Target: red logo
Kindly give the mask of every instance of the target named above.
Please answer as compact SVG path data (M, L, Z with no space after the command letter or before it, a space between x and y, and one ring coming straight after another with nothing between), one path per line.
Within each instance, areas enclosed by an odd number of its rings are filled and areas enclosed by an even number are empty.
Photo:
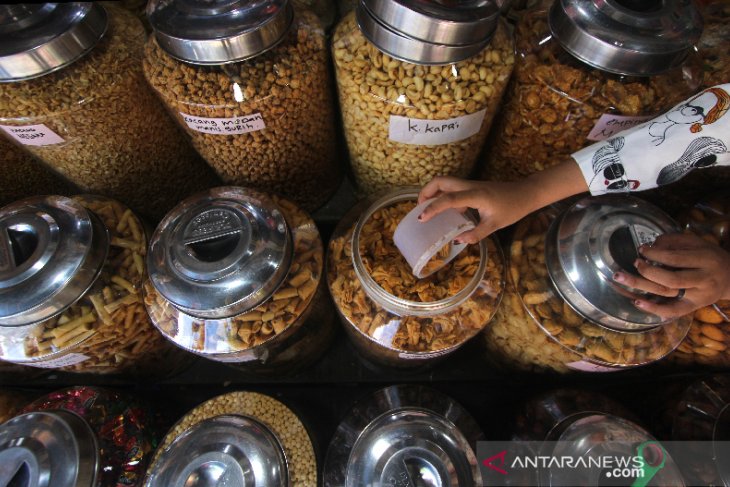
M507 471L502 468L505 464L505 456L507 452L506 450L501 452L488 458L483 461L483 465L503 475L507 475ZM492 464L493 461L499 459L499 464L497 465Z

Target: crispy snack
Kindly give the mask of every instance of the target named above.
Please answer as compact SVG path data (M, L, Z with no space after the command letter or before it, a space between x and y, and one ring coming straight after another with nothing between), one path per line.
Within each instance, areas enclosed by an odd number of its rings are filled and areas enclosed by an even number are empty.
M379 306L369 298L356 276L351 259L351 240L353 227L345 235L332 240L329 247L328 268L328 280L331 294L340 312L350 326L381 343L385 347L408 352L433 352L453 347L466 341L487 325L497 307L503 287L503 265L496 247L491 240L488 266L482 283L475 293L458 308L450 313L433 317L395 316ZM474 277L479 261L479 252L477 246L470 246L445 267L423 279L417 279L393 242L393 234L400 220L415 207L415 202L404 202L376 211L364 226L361 235L360 250L366 268L377 284L395 296L417 302L430 302L444 299L459 292ZM397 324L397 329L390 342L383 343L380 338L384 328Z
M505 295L504 304L498 312L492 325L483 332L490 354L516 367L527 370L552 370L563 373L571 370L568 364L584 361L597 365L623 368L641 365L658 360L673 350L683 340L686 326L660 326L644 332L618 332L595 324L578 315L556 292L550 280L545 262L545 234L551 221L557 214L553 208L542 211L518 223L510 249L509 273L511 282Z
M175 364L173 360L166 362L163 358L164 354L176 352L153 327L143 305L141 293L141 284L146 275L144 263L147 240L141 221L127 208L114 200L93 196L78 196L73 197L100 218L109 231L110 243L109 255L99 277L90 290L75 303L58 316L34 326L24 341L26 355L42 360L53 360L63 353L81 354L89 358L73 365L58 367L62 370L91 373L111 373L124 372L134 366L140 366L144 360L157 360L155 370L167 369Z
M293 260L288 274L283 283L270 299L255 308L225 321L225 337L219 337L226 341L230 351L245 350L262 344L281 334L294 324L302 320L310 308L322 277L323 267L323 246L318 232L311 218L294 204L282 198L271 196L283 213L293 235L294 251ZM160 329L169 336L178 334L178 320L185 316L160 295L148 279L145 284L145 302L153 320ZM197 332L193 350L204 351L206 338L204 320L193 319Z
M730 80L730 58L727 47L730 40L730 4L723 0L712 0L705 7L703 13L704 27L698 48L703 61L704 74L703 87L709 87L725 83Z
M148 41L144 63L145 76L173 116L189 135L195 148L226 183L249 186L288 197L309 212L325 203L338 187L340 176L336 153L335 120L325 36L316 17L308 11L299 11L290 32L281 43L267 52L246 61L218 66L196 66L175 60L161 49L152 35ZM190 128L181 113L195 117L216 118L253 117L260 113L265 129L236 134L204 133Z
M602 115L606 113L627 116L654 116L691 95L699 86L700 76L697 68L697 76L684 79L682 68L661 75L645 78L620 77L592 68L567 54L549 32L547 9L553 1L543 1L539 7L523 14L516 27L515 40L518 54L513 79L505 99L505 105L490 137L491 143L483 175L485 179L509 181L519 179L563 161L573 153L591 142L586 138Z
M443 66L425 66L397 60L380 51L364 37L356 23L355 14L351 11L334 30L332 48L344 127L352 167L358 186L368 194L390 187L414 184L423 185L438 175L468 176L475 165L511 74L514 61L514 44L506 26L500 23L489 45L479 53L465 61ZM389 137L390 115L427 120L444 120L476 113L482 110L486 112L478 133L460 141L439 145L417 145L394 142Z
M183 134L171 120L145 81L140 60L143 54L145 33L141 23L131 13L107 4L109 23L108 31L96 47L81 58L63 69L35 79L12 83L0 83L0 125L23 125L43 124L64 139L64 143L36 146L25 145L25 149L86 192L106 195L128 204L138 213L160 218L179 201L190 193L216 185L216 177L195 152Z

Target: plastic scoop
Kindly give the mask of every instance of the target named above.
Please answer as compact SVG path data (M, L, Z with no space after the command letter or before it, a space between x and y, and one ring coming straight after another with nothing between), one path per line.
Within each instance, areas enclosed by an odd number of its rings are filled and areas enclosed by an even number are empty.
M418 278L423 278L437 271L456 257L468 245L464 243L454 244L453 239L462 233L474 228L475 224L471 219L454 209L449 209L437 215L427 222L418 222L418 217L432 200L429 200L417 206L404 217L398 225L393 236L395 244L410 266L414 275Z

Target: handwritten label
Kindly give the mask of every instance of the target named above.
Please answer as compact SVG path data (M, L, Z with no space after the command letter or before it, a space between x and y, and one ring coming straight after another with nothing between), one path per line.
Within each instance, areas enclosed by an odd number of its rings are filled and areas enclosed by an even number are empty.
M42 123L37 125L19 126L10 126L0 125L0 128L10 135L14 139L24 145L36 146L55 145L66 141Z
M204 133L224 135L230 135L243 134L261 130L267 127L260 112L245 116L226 118L218 118L200 117L179 112L190 129Z
M26 365L38 368L57 368L75 365L89 359L90 357L83 354L75 353L70 353L57 358L36 362L22 363Z
M601 141L609 138L621 131L631 128L644 122L652 118L651 116L624 116L607 114L603 114L597 122L587 137L588 140L595 141Z
M486 109L472 114L444 120L437 120L417 119L393 115L390 116L389 129L389 139L396 142L415 145L441 145L460 141L478 133L486 113Z
M612 367L595 364L584 360L574 362L568 363L567 362L566 366L571 369L586 372L596 373L597 372L601 373L606 372L615 372L621 369L617 367Z

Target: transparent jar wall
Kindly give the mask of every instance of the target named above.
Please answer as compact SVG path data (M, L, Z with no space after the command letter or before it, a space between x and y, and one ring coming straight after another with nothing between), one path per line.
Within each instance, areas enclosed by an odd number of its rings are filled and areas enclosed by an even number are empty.
M82 386L56 391L38 399L26 407L21 412L64 410L73 412L85 420L95 434L99 447L100 463L98 471L98 487L113 486L126 486L141 487L145 472L160 437L154 426L152 413L145 404L130 396L114 391L93 387Z
M696 310L692 324L686 338L674 353L668 358L671 365L701 365L720 368L730 368L730 324L727 319L730 315L730 300L721 300L714 304ZM719 193L713 197L704 200L685 212L679 219L686 232L698 235L730 252L730 195Z
M161 441L148 470L147 481L161 453L176 439L188 429L201 422L222 415L237 415L251 418L265 425L276 436L284 451L286 458L290 486L314 487L318 485L318 468L313 444L305 426L295 413L284 404L269 396L253 392L233 392L210 399L190 411L174 425Z
M500 21L491 43L478 54L462 62L440 66L424 66L396 60L379 50L365 38L357 25L354 12L350 12L334 30L332 47L341 111L352 170L359 189L370 194L382 189L406 185L423 185L438 175L469 176L473 170L511 74L514 61L514 44L505 23ZM411 138L412 131L407 127L415 125L421 132L416 140ZM407 117L414 120L394 119L390 116Z
M152 35L147 45L144 68L147 79L177 121L191 137L195 148L226 183L248 186L271 193L278 193L292 200L306 210L311 211L324 204L335 191L340 181L340 169L337 163L334 118L325 36L316 17L308 11L298 11L291 31L281 43L269 51L247 61L222 66L197 66L177 61L163 51Z
M504 263L501 251L491 238L488 242L488 265L484 278L474 293L454 311L431 317L408 315L400 316L388 311L368 297L354 270L352 259L352 236L357 219L376 200L372 199L359 203L341 220L334 232L328 248L327 275L329 289L346 332L362 355L376 364L407 368L429 365L455 351L489 323L500 302L504 285ZM421 289L425 300L432 301L433 295L453 285L452 295L464 287L474 273L474 258L479 262L479 251L467 250L439 272L416 282L406 261L401 257L392 240L392 235L399 221L409 210L400 210L396 206L389 214L376 218L377 213L370 219L376 222L385 221L383 227L376 230L366 224L361 233L362 244L389 258L397 254L397 263L387 270L394 274L385 273L385 282L394 286L402 284L408 289ZM441 272L451 272L452 281L439 285ZM375 260L373 275L383 272ZM382 240L371 238L382 235ZM450 269L457 269L455 275Z
M484 332L488 350L505 364L527 370L551 370L562 373L572 370L599 372L625 369L657 361L675 349L684 338L689 327L690 317L684 317L672 323L642 332L617 332L583 319L564 301L553 287L545 262L545 236L550 224L558 215L558 209L551 207L527 217L517 224L509 252L509 276L511 291L505 298L505 302L490 328Z
M3 389L0 392L0 425L20 413L20 410L31 402L33 395L15 390Z
M335 22L337 18L336 6L334 0L293 0L293 4L298 11L303 10L308 10L317 15L325 31L328 32Z
M703 87L709 87L730 82L730 53L727 48L730 43L730 4L725 0L710 0L702 9L704 24L703 33L698 46L700 55L702 59L704 72Z
M270 299L253 309L231 318L216 320L195 318L180 311L156 291L148 279L145 284L145 304L153 321L162 334L186 350L209 359L229 363L251 372L274 374L292 374L315 362L329 346L334 336L335 320L333 309L327 296L323 273L324 250L318 230L310 217L290 202L272 195L272 199L284 214L292 234L294 253L290 270L282 284Z
M0 124L15 126L44 125L48 132L43 139L58 142L48 145L23 145L23 147L86 192L103 194L127 203L139 213L159 218L177 202L191 193L215 185L214 176L192 149L182 133L177 129L145 82L140 64L145 36L142 24L128 12L114 7L106 7L109 17L108 32L91 52L64 69L32 80L0 84Z
M92 287L77 301L58 316L37 324L5 328L0 337L0 351L2 360L71 372L103 374L113 373L159 377L179 371L190 363L188 358L164 339L153 326L143 304L142 283L146 274L144 257L147 249L147 239L142 222L125 206L108 198L86 195L73 197L100 218L109 232L110 244L108 256L100 275Z
M568 159L572 153L594 142L595 137L588 139L589 135L605 138L618 131L609 127L592 134L600 118L605 114L649 118L694 94L700 85L701 75L697 59L692 57L683 66L668 73L647 78L623 77L606 73L582 63L564 51L550 33L547 12L552 1L542 1L539 5L523 13L515 30L517 57L513 79L505 99L504 107L490 136L486 163L482 175L483 179L507 181L517 180Z
M23 150L4 138L3 133L0 133L0 181L0 206L13 202L26 197L45 194L54 194L67 195L75 192L73 186L62 178L48 170L44 165Z

